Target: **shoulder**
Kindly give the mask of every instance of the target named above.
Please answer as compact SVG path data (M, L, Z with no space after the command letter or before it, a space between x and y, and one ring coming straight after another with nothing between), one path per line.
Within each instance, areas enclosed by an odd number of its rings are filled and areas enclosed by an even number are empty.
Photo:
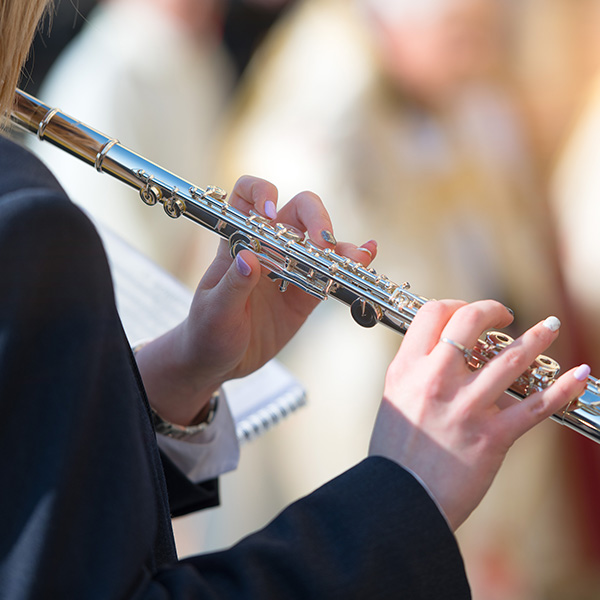
M63 192L60 185L45 165L29 151L16 142L0 135L0 198L20 189L44 189L58 193Z
M13 140L0 136L0 230L13 229L17 223L21 223L20 229L27 224L39 223L43 225L57 222L77 220L83 223L90 220L69 199L61 185L42 161L23 146Z
M23 146L13 140L0 136L0 226L24 217L30 223L43 219L63 219L74 220L84 223L89 222L88 226L94 228L82 211L71 202L61 185L43 162Z
M0 248L14 255L18 252L23 259L27 258L33 264L38 264L41 258L62 257L66 254L79 257L83 261L96 261L106 271L103 245L94 225L85 213L69 199L66 193L47 167L29 151L17 143L0 136Z

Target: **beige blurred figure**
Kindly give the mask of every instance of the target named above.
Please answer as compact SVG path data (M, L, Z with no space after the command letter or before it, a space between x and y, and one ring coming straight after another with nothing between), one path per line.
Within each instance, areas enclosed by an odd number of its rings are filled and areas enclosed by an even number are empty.
M153 161L202 187L214 183L214 152L220 119L233 87L233 69L220 40L222 0L105 0L96 7L82 31L62 54L49 73L40 91L42 100L88 123ZM196 284L198 271L209 263L217 239L191 223L167 219L160 207L148 208L140 202L136 192L106 176L100 177L92 170L53 148L33 140L29 145L52 169L73 199L97 219L186 283Z
M317 190L346 229L377 238L384 251L378 260L380 269L397 278L410 279L426 297L446 294L471 298L494 296L517 308L517 318L528 322L540 312L539 301L529 290L540 289L540 296L552 297L549 279L539 266L547 263L544 223L536 230L541 198L518 117L507 93L489 77L497 55L497 3L493 0L430 0L426 2L360 0L352 4L334 0L307 1L264 51L229 128L231 135L222 156L228 167L227 186L239 171L257 172L276 181L284 198L305 187ZM292 135L301 133L304 143L289 144Z
M380 242L376 268L396 281L410 281L416 293L431 297L497 298L515 310L519 332L549 311L564 315L555 268L552 231L520 114L502 77L504 6L499 0L304 0L272 36L255 61L230 122L220 164L228 168L218 180L230 186L240 172L251 172L275 182L283 199L307 187L320 194L331 213L340 237ZM345 308L332 301L323 304L282 358L308 387L310 403L290 428L276 430L262 464L280 484L279 493L295 497L347 467L363 450L378 398L376 382L400 340L397 335L379 327L365 331L353 323ZM557 519L567 509L554 466L560 459L560 428L550 422L522 443L518 463L510 460L477 514L459 533L476 600L542 598L573 566L568 554L573 545L568 518ZM554 347L552 356L569 364L567 348ZM515 501L521 506L508 517L504 508ZM371 398L371 404L357 404L354 398ZM322 378L324 364L330 377Z

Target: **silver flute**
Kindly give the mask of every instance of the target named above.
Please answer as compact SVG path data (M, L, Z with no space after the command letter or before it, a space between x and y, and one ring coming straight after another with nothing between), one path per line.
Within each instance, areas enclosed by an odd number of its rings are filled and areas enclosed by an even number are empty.
M162 204L166 214L173 218L183 216L227 239L233 257L244 248L253 251L283 292L290 282L321 301L331 297L349 306L352 317L362 326L369 327L381 323L402 334L406 332L418 310L428 300L411 292L409 283L397 284L375 271L336 253L332 250L319 248L294 230L278 223L273 224L257 213L245 214L228 204L225 191L217 187L199 188L124 147L117 139L110 138L18 89L11 120L21 127L91 165L100 173L107 173L139 191L142 201L148 205ZM590 375L584 393L551 418L600 443L600 381ZM519 400L552 384L558 376L560 365L550 357L540 355L506 392ZM514 340L503 332L491 331L464 355L472 371L480 368Z

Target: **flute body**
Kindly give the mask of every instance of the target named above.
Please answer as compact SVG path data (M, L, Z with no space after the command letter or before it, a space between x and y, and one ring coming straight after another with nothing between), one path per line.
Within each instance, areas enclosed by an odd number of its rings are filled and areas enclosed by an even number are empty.
M233 256L243 249L254 251L272 279L278 281L283 292L290 283L321 300L332 297L348 306L353 317L361 326L370 327L380 323L402 334L406 332L418 310L428 300L411 292L409 283L397 284L386 277L328 249L323 250L281 224L272 224L258 214L245 215L227 203L225 191L213 186L202 189L164 169L123 146L115 139L107 136L17 89L15 106L10 117L14 123L94 167L97 171L108 174L139 191L141 199L149 206L162 204L166 214L173 218L183 216L227 239ZM600 443L600 386L597 378L589 376L584 394L551 417L555 420ZM506 392L519 399L552 385L561 367L551 358L540 354L529 368ZM469 367L475 371L514 340L504 333L492 331L478 341L468 356Z

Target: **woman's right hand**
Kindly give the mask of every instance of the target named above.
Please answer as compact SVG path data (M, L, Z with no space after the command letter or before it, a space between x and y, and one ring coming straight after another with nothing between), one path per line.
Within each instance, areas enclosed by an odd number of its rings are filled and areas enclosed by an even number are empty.
M469 304L459 301L429 301L419 310L387 372L383 397L372 436L369 454L390 458L419 476L441 506L453 531L465 520L487 492L509 448L520 436L583 393L589 369L586 364L567 372L546 390L532 394L520 402L498 403L503 393L557 337L560 322L552 316L530 329L477 371L470 371L460 347L472 348L484 330L506 327L512 320L512 315L500 302L482 301Z

